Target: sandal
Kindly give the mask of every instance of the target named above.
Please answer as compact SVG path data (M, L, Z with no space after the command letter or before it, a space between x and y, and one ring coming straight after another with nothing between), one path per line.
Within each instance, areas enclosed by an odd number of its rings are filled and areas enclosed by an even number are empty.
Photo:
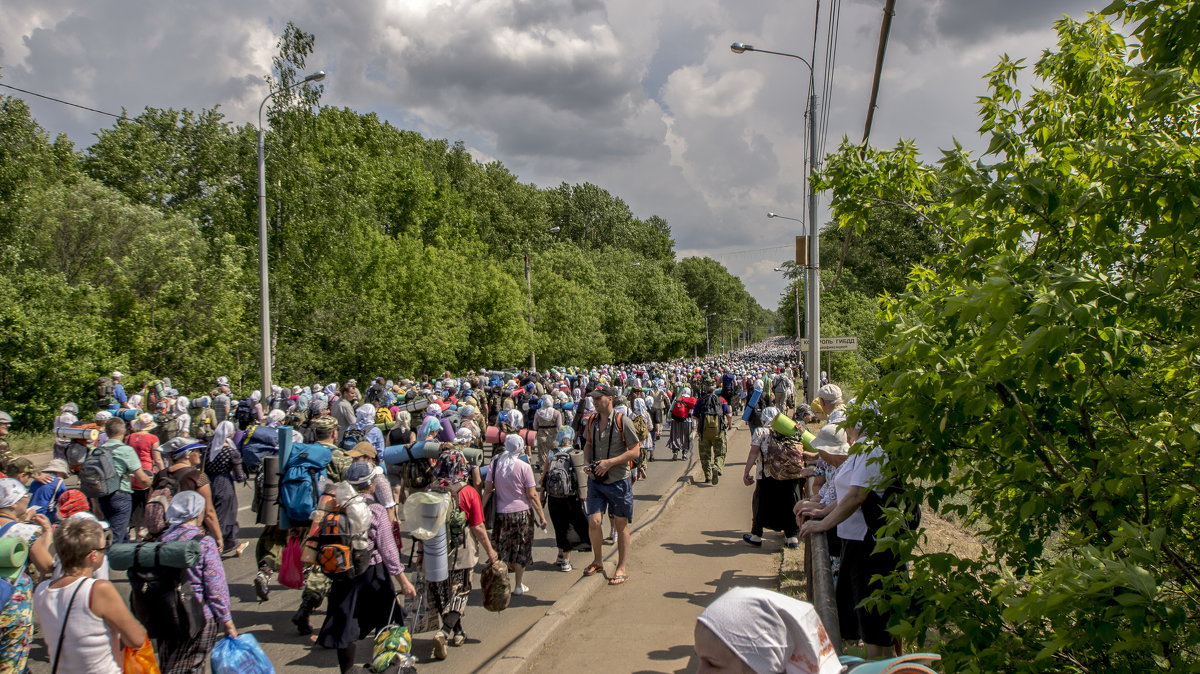
M591 576L603 571L603 565L594 563L589 565L584 569L583 574L585 576Z
M619 574L613 576L608 582L609 586L624 584L628 580L628 576L623 574Z

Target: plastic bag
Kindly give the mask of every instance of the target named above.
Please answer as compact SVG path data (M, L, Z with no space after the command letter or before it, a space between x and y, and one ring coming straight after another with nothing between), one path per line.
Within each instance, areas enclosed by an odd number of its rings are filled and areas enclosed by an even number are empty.
M279 582L286 587L297 589L302 588L304 583L301 559L302 552L299 537L294 536L289 538L282 553L279 574Z
M123 674L162 674L150 639L146 639L145 643L138 649L123 647Z
M211 665L213 674L276 674L273 666L252 634L242 633L235 639L227 635L218 641L211 652Z

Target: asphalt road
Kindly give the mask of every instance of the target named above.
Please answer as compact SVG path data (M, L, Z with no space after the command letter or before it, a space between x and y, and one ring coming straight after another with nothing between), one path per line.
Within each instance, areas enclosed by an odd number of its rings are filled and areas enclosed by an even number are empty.
M522 596L513 596L509 608L498 614L482 609L477 573L473 575L474 590L463 623L468 640L461 648L451 648L447 660L438 661L431 658L433 632L417 635L413 646L420 672L466 672L482 670L511 643L532 628L550 606L581 578L581 571L591 559L591 553L575 552L572 556L573 571L565 574L555 566L556 553L552 528L546 533L537 530L534 546L534 563L526 570L525 581L531 592ZM273 584L268 602L258 602L252 584L256 570L252 543L241 558L226 558L225 567L231 595L233 620L239 631L253 633L278 670L299 673L336 670L336 652L311 645L308 637L299 636L289 619L299 604L301 592ZM634 524L677 483L686 472L687 461L671 461L664 431L655 451L655 461L647 465L648 478L635 484ZM238 488L240 509L241 539L253 542L261 530L249 508L252 490L247 486ZM39 632L31 653L30 672L49 674L48 655ZM365 640L359 643L357 656L360 663L369 659L371 642ZM123 573L115 572L113 580L122 594L127 596L128 586ZM312 618L313 628L318 630L324 617L324 606ZM407 538L403 547L405 561L412 541ZM606 567L611 574L614 561Z

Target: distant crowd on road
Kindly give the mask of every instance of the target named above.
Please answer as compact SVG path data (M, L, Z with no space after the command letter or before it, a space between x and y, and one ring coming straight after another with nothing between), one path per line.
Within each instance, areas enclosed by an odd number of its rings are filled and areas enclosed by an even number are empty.
M233 623L222 557L242 556L253 543L258 569L253 589L265 601L276 583L304 589L291 622L321 648L335 649L342 672L358 664L357 642L376 633L370 665L375 671L412 666L412 634L433 632L432 658L442 659L467 640L463 620L478 568L485 608L502 611L511 595L528 593L524 572L532 561L535 528L554 527L557 568L570 573L572 552L592 552L583 576L603 575L614 586L628 582L629 534L636 484L650 469L655 443L664 435L673 460L688 460L695 450L703 483L721 483L730 433L744 423L752 446L742 481L757 490L746 544L762 548L765 529L783 532L783 546L798 547L800 536L835 530L842 578L862 578L846 585L842 634L885 649L893 643L877 617L855 608L873 573L895 561L876 559L857 499L879 472L876 463L848 456L850 444L868 440L860 429L844 429L845 407L839 388L823 380L818 399L804 403L805 373L788 341L772 340L728 355L695 361L589 368L483 371L420 377L282 387L235 396L227 377L215 377L211 390L190 398L164 378L150 378L131 390L120 371L98 379L91 404L64 403L56 420L52 459L43 468L9 454L3 440L12 418L0 415L0 562L9 562L11 595L0 614L0 671L24 671L36 619L57 671L120 671L120 646L156 659L164 672L201 672L227 641L249 648ZM237 484L253 485L252 507L264 529L255 541L241 540ZM128 608L107 580L111 571L127 571L132 591ZM605 541L618 547L617 563L609 572L602 562ZM314 636L310 618L325 603L325 618ZM806 437L805 422L832 421ZM811 480L819 497L805 501L803 488Z

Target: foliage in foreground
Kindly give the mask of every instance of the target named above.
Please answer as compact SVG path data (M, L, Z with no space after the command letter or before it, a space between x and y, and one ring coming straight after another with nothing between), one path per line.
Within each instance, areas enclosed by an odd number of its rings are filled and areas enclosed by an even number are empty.
M1022 64L1005 59L989 74L990 95L980 100L982 132L991 142L984 159L974 161L959 146L945 152L937 170L923 165L908 142L886 151L846 145L830 160L822 185L834 190L834 209L842 227L861 227L880 203L907 209L935 229L946 246L912 274L906 291L886 302L879 336L887 340L878 383L865 393L880 402L889 471L921 485L929 506L949 510L978 528L990 554L979 562L944 553L919 558L898 592L879 599L895 603L904 619L896 628L910 639L937 633L948 671L1115 672L1200 669L1200 552L1198 499L1200 440L1200 227L1200 105L1200 6L1193 2L1122 0L1098 16L1057 22L1059 45L1034 66L1042 85L1026 98L1014 84ZM1137 27L1132 46L1106 22L1115 17Z

